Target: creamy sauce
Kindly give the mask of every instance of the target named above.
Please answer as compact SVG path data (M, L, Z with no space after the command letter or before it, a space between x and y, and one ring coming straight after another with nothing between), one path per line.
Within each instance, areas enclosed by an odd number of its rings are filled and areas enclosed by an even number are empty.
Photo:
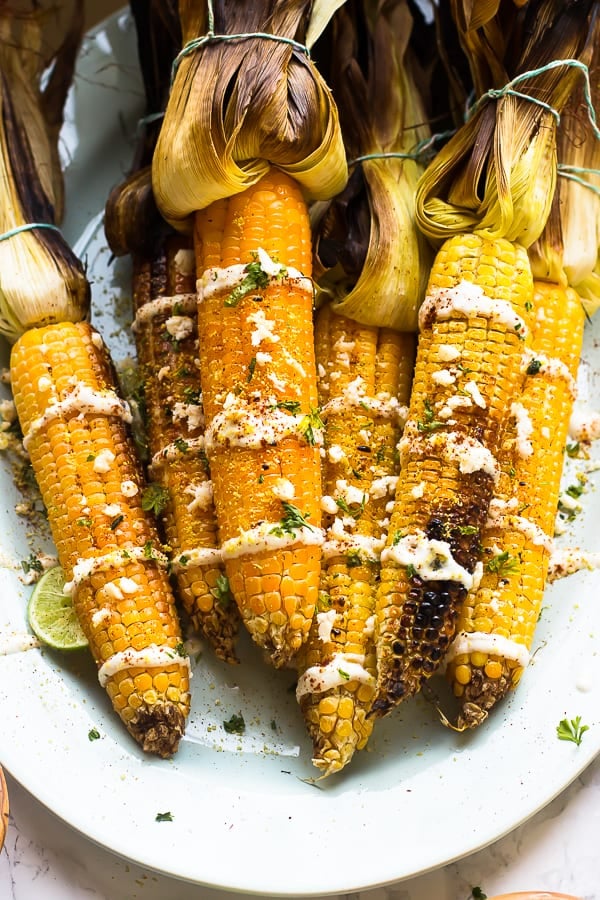
M116 653L105 661L99 668L98 677L100 684L104 687L110 678L121 671L131 668L154 668L167 667L176 663L186 667L191 677L191 671L189 658L180 656L177 650L167 645L150 644L146 649L136 650L132 648Z
M569 436L573 441L589 442L600 438L600 413L590 410L578 406L573 410L569 425Z
M151 321L155 317L162 314L169 313L173 308L177 307L182 313L190 315L196 312L197 304L197 294L187 293L170 296L161 296L144 304L137 310L134 321L131 328L135 332L144 324Z
M211 421L205 432L205 446L209 453L218 445L231 446L258 449L268 446L276 446L283 438L294 435L306 441L305 427L306 417L304 414L293 415L276 406L268 400L257 404L251 404L229 392L226 397L221 411ZM313 426L314 443L320 445L323 441L323 430Z
M284 533L280 535L273 531L281 529L281 522L266 522L254 528L243 532L239 535L223 542L221 552L224 560L236 558L242 556L280 549L297 545L312 545L319 546L323 544L324 536L321 529L305 526L293 530L293 534Z
M14 632L0 634L0 656L4 656L27 651L33 649L40 647L41 645L37 638L29 633L12 631Z
M523 534L534 544L545 547L548 551L552 551L554 547L554 541L543 529L533 522L525 517L509 512L509 505L494 498L489 505L486 528L507 529L513 529ZM518 506L518 501L511 507Z
M181 446L180 442L175 442L167 445L161 450L153 456L149 468L150 473L162 466L165 462L172 461L179 458L187 453L191 453L203 450L205 447L205 440L204 436L197 436L196 438L185 438L185 449Z
M187 510L191 513L208 509L212 505L213 499L213 486L212 481L208 480L197 484L191 484L186 487L185 492L193 498L187 506Z
M435 433L422 436L414 422L409 422L398 445L400 452L402 465L406 465L411 458L420 458L433 452L449 463L457 464L460 472L464 474L469 474L481 470L496 480L499 475L499 468L494 456L480 441L462 433Z
M468 590L472 590L477 577L476 573L471 573L457 563L453 556L448 542L432 539L428 539L424 532L417 530L412 534L404 536L396 543L385 548L381 555L382 565L389 563L399 566L413 566L420 578L426 581L450 581L460 583Z
M132 559L143 562L152 561L164 567L167 567L167 557L159 551L154 551L151 557L147 555L146 547L132 547L119 550L115 550L103 555L79 560L73 568L72 580L64 584L63 591L64 595L72 595L79 585L97 572L120 567L127 565Z
M323 558L326 559L341 555L345 556L351 553L359 553L363 559L378 563L385 545L385 534L378 538L365 535L344 533L333 537L330 529L322 549Z
M480 632L467 633L462 631L454 639L445 658L446 664L457 656L479 653L495 656L515 661L524 668L528 665L530 658L530 653L524 645L499 635Z
M454 288L438 288L426 297L419 311L419 327L421 331L435 320L446 320L460 315L469 318L481 317L505 326L523 337L528 333L525 322L516 312L509 302L488 297L479 285L463 280Z
M520 402L513 402L511 406L511 414L515 420L516 428L516 451L519 456L524 458L533 455L533 445L530 439L533 432L533 426L530 414Z
M82 415L88 414L93 415L115 416L127 423L132 423L132 415L128 404L113 391L98 391L82 383L77 383L73 391L62 400L48 406L43 415L32 422L28 433L23 440L23 444L26 449L34 436L55 419L75 412Z
M314 666L309 668L299 677L296 690L296 697L298 701L308 693L319 693L356 681L371 685L375 685L375 679L364 667L364 655L338 653L334 655L331 661L324 666Z
M243 282L247 275L246 264L236 264L225 268L214 267L207 269L197 281L199 303L209 299L216 295L227 294ZM258 253L262 270L273 280L292 285L308 293L313 294L312 280L293 267L282 267L274 262L271 271L265 270L265 262L268 257L266 252L262 258L260 247ZM259 293L258 289L253 293Z
M331 632L338 614L334 608L327 611L317 613L316 618L318 629L318 637L322 642L327 643L331 641Z
M565 381L572 398L575 399L577 395L577 390L576 381L569 370L566 364L559 359L534 352L530 349L525 349L523 356L522 371L526 372L530 363L535 360L540 364L539 374L547 375L550 379L559 378Z
M219 565L222 561L222 554L221 550L214 548L207 548L202 547L188 549L183 551L172 559L172 568L174 572L183 571L191 567L212 566Z
M580 571L600 569L600 553L587 552L577 548L563 548L555 547L550 557L548 575L548 581L552 582L561 578Z

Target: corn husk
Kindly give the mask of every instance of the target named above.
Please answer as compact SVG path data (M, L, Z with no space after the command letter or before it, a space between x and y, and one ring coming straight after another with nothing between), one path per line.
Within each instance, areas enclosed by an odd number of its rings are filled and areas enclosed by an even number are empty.
M388 157L363 160L355 165L348 187L329 204L316 228L315 276L320 298L332 300L336 312L365 324L407 331L416 330L418 309L423 298L431 259L430 250L416 226L414 204L416 185L425 165L417 159ZM332 87L340 115L348 157L386 153L411 153L418 144L430 137L426 110L413 74L414 63L408 47L412 18L405 0L364 4L366 14L363 20L359 4L343 6L334 19L334 47L332 65Z
M83 26L82 3L66 4L61 8L23 3L0 9L0 183L4 186L0 205L0 236L30 223L58 224L63 211L63 185L57 145L67 90L70 83ZM89 287L81 264L57 230L36 229L19 233L0 241L0 332L13 341L27 328L67 320L76 321L85 318L89 305Z
M600 160L600 142L592 126L584 93L583 80L575 88L562 113L558 136L559 175L555 199L546 227L529 252L534 278L571 286L580 296L589 315L600 306L600 269L599 258L600 236ZM590 97L593 107L597 110L600 103L600 50L596 39L589 69Z
M417 193L417 221L424 232L436 246L455 233L477 231L489 239L506 238L528 247L540 236L549 214L556 183L556 118L553 112L534 102L508 93L498 98L482 95L471 116L431 163L420 182ZM595 17L591 13L595 5L591 0L581 0L572 4L555 3L551 0L531 0L508 35L503 35L500 44L491 51L503 62L509 79L541 68L556 60L570 58L589 64L594 39ZM561 111L581 75L575 68L560 66L526 78L514 88L522 94L541 100L557 113ZM481 82L483 69L479 67L475 73ZM499 87L490 83L486 89Z
M238 193L257 182L273 165L280 168L302 184L308 198L325 199L340 192L347 181L347 170L337 111L331 93L312 61L302 50L281 41L252 37L241 40L210 42L180 58L153 160L153 188L159 209L166 220L181 230L190 230L190 214L211 204L215 200ZM260 0L254 3L228 4L223 0L214 3L214 26L216 34L249 34L265 32L305 43L310 21L311 0ZM207 5L181 0L180 15L184 45L208 31ZM321 3L317 31L322 30L326 16Z

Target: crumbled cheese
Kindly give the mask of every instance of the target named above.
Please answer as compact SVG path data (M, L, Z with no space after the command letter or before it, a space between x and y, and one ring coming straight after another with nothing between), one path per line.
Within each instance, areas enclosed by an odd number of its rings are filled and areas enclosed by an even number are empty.
M444 404L436 413L437 418L441 420L448 420L458 408L470 408L473 404L472 398L462 395L457 394L447 399Z
M268 353L258 351L255 356L256 363L260 366L265 365L272 361L272 355Z
M548 574L548 581L552 582L558 579L583 570L590 570L600 569L600 553L587 552L580 549L571 547L563 548L555 547L550 555Z
M464 385L464 389L472 398L475 404L481 408L485 409L487 405L485 400L476 382L474 381L469 381Z
M52 385L52 380L47 376L42 376L38 379L37 388L38 386L38 391L43 392L49 390Z
M173 260L174 266L177 272L180 274L188 276L194 275L195 271L195 255L192 249L180 248L175 254Z
M193 498L187 506L187 510L191 513L209 508L213 500L213 486L212 481L208 480L197 484L191 484L186 487L185 492Z
M182 402L176 402L172 408L173 421L175 422L187 420L187 428L191 431L200 428L204 425L204 418L203 407L198 404L189 404Z
M117 504L107 504L103 510L104 514L112 518L120 514L121 512L121 507Z
M326 377L326 371L324 367L321 363L318 363L317 369L318 377L322 379Z
M470 318L481 316L515 331L523 338L527 333L526 323L515 311L511 303L507 301L488 297L481 286L464 280L454 287L436 288L426 297L419 310L419 325L421 332L435 320L445 320L460 315Z
M281 338L272 331L276 321L267 319L264 310L258 309L251 312L247 317L248 322L255 326L251 336L251 342L252 346L257 347L264 341L277 342Z
M438 357L441 362L450 362L459 359L461 355L461 350L452 345L443 344L438 347Z
M384 497L388 494L394 495L396 490L398 476L388 475L373 480L369 490L369 495L374 499L380 499Z
M98 452L93 464L93 470L98 473L107 473L110 469L112 464L116 458L114 453L109 448L104 448Z
M116 583L112 582L108 582L104 587L104 592L108 598L112 600L119 601L124 599L124 595L120 588Z
M346 456L345 452L341 446L334 444L329 447L327 451L328 455L330 461L335 464L341 462Z
M175 315L167 318L165 325L167 331L176 341L182 341L193 333L195 325L193 320L189 316Z
M449 369L443 369L438 371L433 372L432 376L432 380L437 384L441 386L449 386L456 382L456 376Z
M336 488L335 495L339 498L343 500L349 505L356 504L360 505L365 503L369 497L369 493L360 488L348 484L346 480L340 479L336 481Z
M295 495L295 487L291 481L285 478L281 477L276 479L272 489L273 494L279 499L283 501L291 501Z
M589 442L600 438L600 413L586 409L580 406L576 406L573 410L569 425L569 435L572 440L583 442Z
M104 345L103 339L101 335L97 331L93 331L91 335L91 340L94 346L98 349L102 349Z
M162 381L171 373L171 367L167 365L160 368L157 374L158 381Z
M137 485L134 481L130 480L125 480L120 484L121 492L124 496L129 498L134 496L138 493L139 489Z
M338 506L334 498L328 495L324 495L321 499L321 509L325 512L329 514L334 515L338 512Z
M267 377L276 389L282 393L286 391L287 386L287 382L279 377L273 372L268 372Z
M411 494L413 498L418 499L423 497L426 485L426 481L422 481L411 489Z
M331 632L337 616L337 613L335 609L331 609L327 611L317 613L316 617L318 628L318 636L321 641L326 643L331 641Z
M533 455L533 446L530 438L533 432L533 426L530 414L520 402L513 402L511 406L511 415L514 417L516 426L516 450L518 455L522 457L527 457Z
M94 611L91 616L91 623L94 628L96 628L106 621L112 618L112 615L110 609L104 607Z

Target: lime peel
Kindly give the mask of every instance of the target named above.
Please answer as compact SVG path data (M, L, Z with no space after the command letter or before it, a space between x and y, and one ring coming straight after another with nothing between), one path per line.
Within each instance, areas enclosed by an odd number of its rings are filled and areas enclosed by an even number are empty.
M29 625L34 634L43 644L56 650L65 651L81 649L88 646L88 641L82 629L72 603L72 598L64 593L65 576L61 566L54 566L45 572L34 587L28 604L27 613Z

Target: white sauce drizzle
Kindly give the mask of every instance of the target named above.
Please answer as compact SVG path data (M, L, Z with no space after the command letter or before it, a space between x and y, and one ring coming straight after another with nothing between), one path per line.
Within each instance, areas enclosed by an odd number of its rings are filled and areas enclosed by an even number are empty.
M189 658L183 657L173 648L167 645L152 644L140 651L132 648L116 653L107 659L100 667L98 673L98 680L103 687L107 684L108 680L119 672L131 668L152 668L167 667L176 663L187 668L191 678L191 670Z
M196 294L188 293L169 296L161 296L144 304L137 310L134 321L131 327L134 332L138 331L143 325L149 322L155 317L162 314L171 312L174 307L180 308L182 313L190 315L196 312L197 304L197 298Z
M225 268L215 267L207 269L197 281L198 299L202 302L222 293L231 293L233 289L243 282L247 274L246 265L242 264L236 264ZM261 247L258 252L262 270L271 278L284 283L291 284L308 293L312 296L313 292L312 280L293 267L282 267L277 264L272 264L278 268L272 270L273 274L264 267L269 256L263 251L264 255L261 260Z
M39 640L34 636L25 632L15 632L0 634L0 656L4 656L27 651L41 646Z
M379 416L403 424L408 413L407 408L399 403L398 399L386 392L382 392L374 397L368 396L366 392L366 383L360 375L349 383L341 396L330 399L323 407L321 411L321 417L325 419L328 415L341 413L361 407L367 415Z
M378 562L385 546L386 539L384 534L379 538L358 534L337 533L334 537L331 529L329 529L322 550L323 558L326 559L341 555L345 555L358 552L366 560Z
M491 501L488 511L488 518L486 524L486 528L514 529L525 535L533 544L542 546L550 552L553 550L554 544L552 537L548 535L538 525L527 518L516 514L507 513L502 510L508 506L501 501L495 499Z
M528 348L523 352L522 371L526 372L530 363L535 360L541 365L538 374L542 374L546 375L550 378L559 378L565 381L572 399L576 399L577 391L576 381L569 370L566 364L560 359L537 353Z
M468 590L472 589L478 576L477 572L471 573L457 563L453 556L448 542L427 538L424 532L417 530L412 534L404 536L394 544L385 548L381 555L382 566L390 562L398 566L413 566L417 574L425 581L450 581L460 583Z
M600 568L600 553L587 552L578 548L568 548L555 547L550 557L548 573L548 581L552 582L577 572L586 570L592 571Z
M199 547L201 548L196 548L186 549L172 559L172 568L174 572L182 571L192 567L210 566L219 565L222 561L222 553L220 549Z
M481 653L515 661L524 668L528 665L530 658L530 653L524 645L500 635L480 632L467 633L461 631L454 639L450 646L444 661L446 664L457 656Z
M322 642L327 643L331 641L331 632L337 617L337 613L335 609L331 609L327 611L317 613L316 618L318 629L318 637Z
M364 655L339 653L334 655L330 662L323 666L313 666L305 671L298 680L296 691L296 697L298 701L307 693L321 693L341 685L345 685L352 681L356 681L370 685L375 685L375 679L364 667Z
M83 383L77 383L73 391L62 400L48 406L43 415L32 422L29 430L22 443L26 449L34 436L54 419L76 412L82 415L88 414L92 415L115 416L127 423L132 423L132 415L128 404L113 391L98 391Z
M216 445L223 445L258 449L268 445L274 446L287 436L295 435L306 441L304 429L306 418L304 414L291 414L269 402L259 404L251 404L232 393L226 395L222 411L215 415L205 432L205 444L207 452L211 452ZM323 428L312 427L315 445L323 444Z
M112 551L106 554L79 560L73 568L72 580L64 584L63 591L64 595L72 595L79 585L97 572L120 567L127 565L132 559L145 562L152 561L163 567L167 567L167 557L161 552L153 550L152 555L148 555L145 547L133 547Z
M460 315L470 318L481 317L505 326L523 337L527 334L527 328L525 322L516 312L509 302L488 297L479 285L463 280L456 287L436 289L426 297L419 311L419 327L422 331L429 322L436 319L445 320Z
M237 536L223 542L221 552L224 560L236 558L265 551L281 549L299 544L319 546L323 544L324 536L321 529L305 526L293 530L293 534L284 533L280 535L272 532L281 529L281 522L266 522L254 528L243 532Z
M573 410L569 425L569 436L573 441L589 442L600 438L600 413L578 406Z
M189 452L200 451L205 448L205 440L204 436L198 436L194 438L186 438L184 442L185 448L178 441L167 445L153 456L149 468L149 472L155 471L165 463L179 458Z
M527 457L533 455L533 445L530 439L534 429L530 414L522 404L514 401L511 405L511 414L515 420L516 428L516 448L517 454L521 457Z
M448 462L458 464L459 471L464 474L468 474L478 471L482 471L490 475L495 481L499 476L499 469L495 458L489 449L476 439L462 433L435 433L423 436L419 431L415 423L409 422L398 445L401 456L401 465L406 465L410 458L418 458L435 453Z

